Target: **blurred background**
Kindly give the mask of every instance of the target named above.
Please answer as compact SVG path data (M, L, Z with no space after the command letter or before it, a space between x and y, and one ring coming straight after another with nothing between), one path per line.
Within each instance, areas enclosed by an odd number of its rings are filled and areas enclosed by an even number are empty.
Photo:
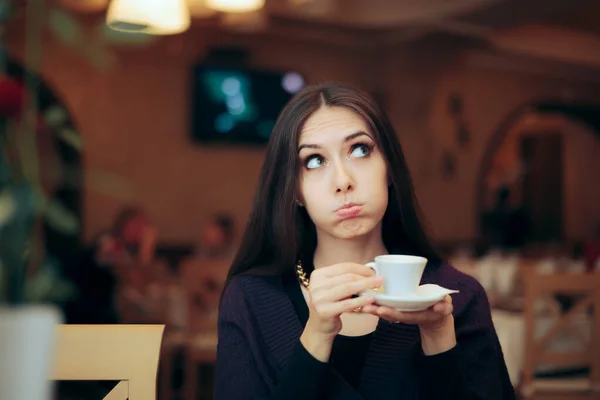
M35 240L41 273L30 273L32 299L59 305L68 323L167 323L159 376L160 399L209 397L216 342L217 303L224 278L247 219L270 132L280 109L303 86L330 80L352 83L371 93L390 116L405 151L429 230L442 254L458 268L478 278L488 292L513 383L520 392L531 376L581 380L590 374L590 360L556 368L527 368L539 348L525 345L528 335L539 337L573 308L582 315L575 335L552 333L562 351L592 353L594 314L576 303L598 293L551 295L545 307L533 302L527 273L558 277L558 281L600 269L600 0L187 0L171 0L160 10L147 1L121 0L0 1L2 59L0 85L0 109L5 117L18 118L25 103L37 137L35 148L39 186L53 205L50 220L36 221ZM542 314L547 327L528 333L526 320ZM81 398L84 388L73 385L63 390L62 398ZM577 340L590 342L582 351Z

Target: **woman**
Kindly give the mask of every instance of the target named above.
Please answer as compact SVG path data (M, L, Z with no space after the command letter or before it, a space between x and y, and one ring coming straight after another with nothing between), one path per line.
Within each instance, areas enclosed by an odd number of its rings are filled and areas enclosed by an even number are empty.
M295 96L281 113L272 133L247 231L231 268L221 302L215 388L215 399L514 399L514 395L491 319L488 302L482 287L473 279L442 263L432 248L420 224L410 176L401 147L389 120L367 95L351 87L334 84L307 87ZM380 286L381 282L365 264L379 254L417 254L429 259L422 281L460 290L454 297L454 306L450 297L423 312L403 313L375 305L373 297L353 295Z

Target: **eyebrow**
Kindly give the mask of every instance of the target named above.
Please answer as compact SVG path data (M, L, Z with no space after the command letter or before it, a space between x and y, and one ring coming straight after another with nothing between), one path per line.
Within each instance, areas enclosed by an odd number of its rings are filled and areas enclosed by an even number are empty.
M344 143L348 142L358 137L362 136L366 136L373 140L370 135L363 131L358 131L349 135L344 138ZM314 144L301 144L298 149L298 152L305 148L316 149L320 149L321 147L320 145Z

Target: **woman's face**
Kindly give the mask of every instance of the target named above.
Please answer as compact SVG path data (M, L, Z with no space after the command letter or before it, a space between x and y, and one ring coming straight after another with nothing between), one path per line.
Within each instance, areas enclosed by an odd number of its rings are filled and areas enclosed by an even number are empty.
M366 123L354 111L341 107L331 107L323 106L306 121L299 139L298 153L301 167L299 178L300 201L307 211L316 228L319 237L326 235L341 239L349 239L369 234L379 227L387 207L388 197L388 183L386 163Z

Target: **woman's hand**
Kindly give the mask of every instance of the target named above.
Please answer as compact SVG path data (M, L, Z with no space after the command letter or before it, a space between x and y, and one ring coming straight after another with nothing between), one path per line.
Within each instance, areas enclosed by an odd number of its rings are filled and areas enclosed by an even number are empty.
M453 308L451 296L447 295L444 299L426 310L415 312L401 312L388 307L371 304L363 307L362 312L376 315L390 322L418 325L420 330L423 350L426 355L431 355L440 353L452 349L456 344L456 334L454 328L454 319L452 314Z
M383 281L381 277L375 276L373 270L361 264L347 263L342 263L317 269L311 274L308 305L309 309L309 317L304 331L301 337L301 341L307 350L316 358L325 362L329 357L334 338L342 329L341 313L350 312L358 308L373 304L374 300L373 296L358 296L353 298L352 296L363 291L380 287Z

